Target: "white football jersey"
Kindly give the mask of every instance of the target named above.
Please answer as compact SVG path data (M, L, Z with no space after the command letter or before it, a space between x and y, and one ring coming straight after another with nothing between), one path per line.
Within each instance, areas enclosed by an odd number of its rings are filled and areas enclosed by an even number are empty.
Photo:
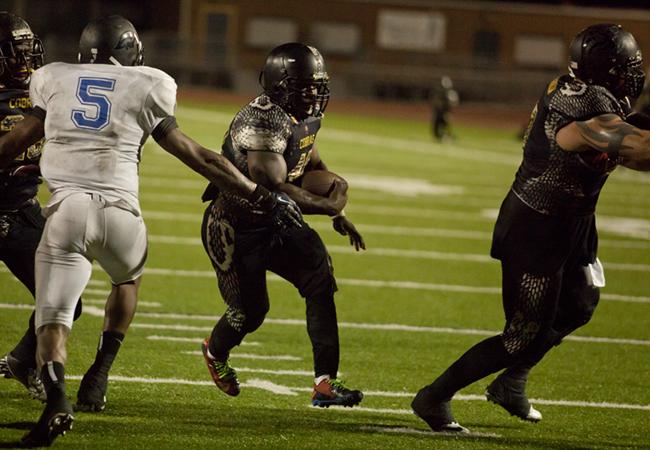
M99 193L110 202L121 203L139 214L138 187L138 167L142 145L154 129L164 118L174 115L176 99L176 85L173 79L162 71L150 67L138 66L131 67L102 64L81 64L51 63L32 73L30 88L31 104L46 111L45 124L45 144L40 164L43 177L52 193L48 206L52 207L73 192Z

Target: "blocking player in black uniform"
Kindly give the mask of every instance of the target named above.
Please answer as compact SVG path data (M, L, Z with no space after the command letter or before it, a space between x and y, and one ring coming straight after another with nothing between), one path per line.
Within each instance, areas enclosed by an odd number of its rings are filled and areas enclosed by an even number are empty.
M541 414L530 405L525 393L528 372L553 346L558 345L565 336L589 321L599 300L599 288L605 285L603 270L597 256L597 235L594 213L600 192L608 176L618 164L637 170L650 170L650 132L634 127L625 121L630 99L638 98L644 83L641 52L633 36L618 25L600 24L588 27L576 36L570 46L570 73L553 80L547 87L533 110L524 141L524 155L513 184L503 203L494 229L491 255L501 261L503 306L506 322L503 332L473 346L432 383L419 391L412 402L413 411L435 431L468 431L454 420L450 405L451 398L460 389L493 373L505 369L487 388L486 397L522 419L535 422L541 420Z
M35 291L34 268L34 254L41 236L45 220L41 215L41 209L36 197L40 180L39 161L41 153L41 141L25 149L6 169L0 169L0 259L34 296ZM7 133L32 110L28 89L31 73L43 64L44 51L41 42L34 34L25 20L9 12L0 12L0 135ZM27 331L14 349L0 359L0 374L7 378L14 378L22 383L34 397L44 400L44 390L36 372L36 337L34 327L34 314L32 313Z
M292 283L306 300L307 329L313 348L315 379L312 404L324 407L335 405L354 406L362 400L362 392L345 387L336 377L339 363L339 346L334 294L337 289L329 256L319 235L305 223L301 228L278 232L271 229L264 219L251 213L250 204L240 197L229 193L220 193L210 185L202 198L211 202L205 212L202 230L203 243L217 274L219 287L227 309L202 347L208 368L217 386L229 395L239 395L239 386L236 373L228 361L230 350L262 324L269 309L269 301L266 286L266 271L270 270ZM362 237L351 222L341 213L346 200L346 186L337 182L329 197L318 197L298 187L304 171L328 169L313 145L329 98L328 78L323 58L315 48L299 43L287 43L271 51L259 77L264 92L239 111L232 122L222 147L223 153L246 176L270 189L278 189L294 200L305 214L322 214L333 216L334 227L339 233L349 236L351 242L357 249L366 247Z

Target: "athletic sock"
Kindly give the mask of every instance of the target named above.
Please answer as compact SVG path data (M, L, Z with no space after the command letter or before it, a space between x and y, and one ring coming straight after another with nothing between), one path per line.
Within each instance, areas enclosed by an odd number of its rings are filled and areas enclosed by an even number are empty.
M48 402L58 400L61 396L65 396L65 371L62 363L55 361L47 361L41 368L41 377L47 397Z
M330 379L330 375L326 374L322 375L321 375L315 378L314 384L317 386L318 385L323 381L325 380L329 380Z
M452 398L457 391L507 366L513 358L504 347L501 336L497 335L484 340L472 347L455 362L430 385L426 388L434 401L446 401Z
M116 331L104 331L100 338L95 360L93 364L88 371L107 377L113 362L118 353L125 336L124 334Z

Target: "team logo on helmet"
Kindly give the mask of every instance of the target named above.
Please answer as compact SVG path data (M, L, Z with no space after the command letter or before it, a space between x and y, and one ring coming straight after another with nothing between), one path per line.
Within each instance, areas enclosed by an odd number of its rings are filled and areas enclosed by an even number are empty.
M117 44L115 48L118 49L130 49L136 47L139 40L135 32L131 31L127 31L121 35L120 39Z

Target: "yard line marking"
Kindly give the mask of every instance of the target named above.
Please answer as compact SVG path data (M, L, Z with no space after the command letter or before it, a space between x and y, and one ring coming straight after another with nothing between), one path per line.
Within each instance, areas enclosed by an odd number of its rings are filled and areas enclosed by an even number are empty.
M237 359L265 360L276 361L302 361L302 358L300 357L289 355L261 355L257 354L241 353L234 352L230 354L230 358ZM180 353L191 355L202 356L204 352L200 351L183 351Z
M88 286L101 287L106 287L110 284L104 281L96 280L90 279L87 284Z
M84 290L83 294L92 295L98 295L106 297L110 294L111 290L99 289L88 288Z
M199 337L183 337L169 336L153 335L149 335L145 339L156 341L184 342L198 343L202 343L204 339ZM244 341L239 344L241 346L260 346L261 344L256 341Z
M457 292L470 294L487 295L501 295L501 287L477 286L455 285L415 282L411 281L393 281L362 279L337 278L338 285L360 286L364 287L405 289L447 292ZM215 278L214 271L185 270L181 270L157 268L145 268L145 273L149 275L171 276L197 278ZM634 296L605 293L601 295L601 299L622 302L641 303L643 304L650 303L650 297L640 296ZM267 274L267 281L278 282L285 282L282 278L273 274ZM8 270L0 266L0 272L8 272ZM97 266L93 266L94 271Z
M401 217L426 218L436 218L460 221L494 222L494 218L484 216L481 211L469 212L428 208L377 206L359 203L347 205L346 210L352 214L363 214L385 216L387 215ZM169 203L176 205L181 204L197 204L197 196L177 194L141 193L140 198L148 202Z
M159 330L189 331L195 331L208 332L212 331L213 327L211 326L205 326L201 327L176 324L155 324L134 322L130 326L130 328L152 329Z
M484 231L449 229L430 227L419 227L389 226L369 224L356 224L356 227L365 233L372 234L394 235L430 237L443 237L453 239L460 239L486 241L492 240L492 231ZM148 210L144 210L143 215L146 220L179 221L193 223L201 223L202 219L202 214ZM599 240L599 244L604 247L625 248L636 248L643 249L650 248L650 243L642 236L634 236L642 242L629 240L605 239ZM309 221L309 225L313 228L320 231L332 231L331 223L317 220Z
M96 299L90 299L82 295L82 301L83 305L96 305L103 306L106 304L106 300ZM149 307L157 308L162 306L161 303L155 302L142 301L138 301L137 304L138 306Z
M598 402L578 401L559 399L560 400L548 399L535 399L529 399L533 403L554 406L583 407L601 409L617 409L650 411L650 405L609 402ZM171 378L129 377L111 374L109 378L109 382L124 382L154 384L167 384L190 385L207 386L214 387L213 381L205 381ZM454 396L454 400L465 401L486 401L485 396L481 395L467 394L465 395L462 394ZM291 391L302 392L311 392L312 388L283 386L272 383L276 386L280 386L283 390L287 389ZM251 379L247 382L255 381L249 386L263 389L266 380ZM398 414L413 414L410 409L389 409L385 412L395 411ZM360 411L364 411L364 407L357 407L353 408L337 408L336 411L353 411L356 409ZM77 380L81 380L83 376L77 375L66 375L66 379ZM397 394L400 396L413 397L415 393L396 392L391 394ZM380 396L381 391L374 391L376 396ZM312 372L303 372L312 377ZM258 369L244 369L252 372ZM371 412L376 412L369 408L365 408ZM272 370L266 373L275 374ZM290 373L294 376L298 373ZM279 372L290 372L288 371L276 371ZM238 372L243 369L237 369Z
M272 393L282 395L297 396L298 394L289 388L285 386L280 385L267 380L255 379L251 379L239 385L242 387L249 387L261 389Z
M350 246L334 245L328 245L327 248L330 253L360 256L383 256L416 259L440 260L449 261L464 261L484 263L498 264L498 261L488 255L481 254L463 253L443 252L423 250L413 250L397 248L369 248L362 252L358 252ZM203 245L200 238L157 235L151 235L148 237L150 242L161 243L175 245ZM612 270L635 271L650 271L650 264L640 264L609 262L605 261L603 264L606 269Z
M414 332L421 333L448 334L485 336L493 336L501 333L501 330L470 329L466 328L438 327L418 326L398 324L382 323L365 323L339 322L339 328L370 330ZM650 340L621 338L599 337L568 335L564 340L578 342L629 345L650 346ZM211 331L213 327L205 327L177 324L156 324L136 322L130 326L136 328L166 330L189 331ZM305 326L305 320L301 319L282 319L266 318L265 323L278 325ZM191 320L192 316L190 315L184 318ZM141 317L145 314L137 314ZM219 318L215 315L215 321Z
M459 438L500 438L503 436L495 433L470 431L465 433L451 432L435 432L430 430L418 429L407 427L403 427L397 426L393 427L371 426L361 426L359 430L382 433L399 434L411 434L421 436L427 436L433 438L444 438L453 437L454 439ZM366 411L374 412L374 409L368 408L360 408ZM395 410L387 410L386 413L394 413ZM384 410L377 409L377 412L384 412Z
M291 370L276 370L266 369L242 368L239 367L236 369L238 373L255 373L264 374L279 375L298 376L302 376L313 377L314 375L313 371ZM343 375L340 371L338 375Z

